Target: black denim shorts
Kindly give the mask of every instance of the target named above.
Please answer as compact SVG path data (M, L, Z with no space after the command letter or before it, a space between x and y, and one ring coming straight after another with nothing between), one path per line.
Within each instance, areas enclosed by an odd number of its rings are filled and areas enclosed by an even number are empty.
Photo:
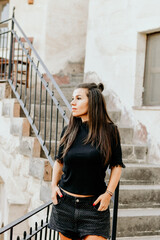
M58 204L53 205L49 223L48 227L63 234L63 235L74 240L78 238L84 239L83 238L88 235L94 235L101 236L107 239L110 239L110 212L109 208L104 211L98 211L99 204L93 207L93 203L97 198L99 196L89 197L74 197L67 194L61 189L63 196L61 199L58 195Z

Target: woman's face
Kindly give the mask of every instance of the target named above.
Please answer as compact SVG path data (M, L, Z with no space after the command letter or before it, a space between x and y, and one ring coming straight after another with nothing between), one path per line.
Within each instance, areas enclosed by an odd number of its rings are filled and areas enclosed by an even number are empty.
M72 104L72 113L74 117L81 117L82 121L85 122L83 121L88 121L88 98L87 96L88 90L84 88L78 88L74 90L72 97L71 106Z

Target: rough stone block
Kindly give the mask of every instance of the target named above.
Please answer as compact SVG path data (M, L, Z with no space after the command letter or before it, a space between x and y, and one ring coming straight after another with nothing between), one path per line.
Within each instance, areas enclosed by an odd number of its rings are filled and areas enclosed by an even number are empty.
M32 153L33 139L34 138L27 137L23 137L20 142L20 154L22 154L22 155L31 157Z
M15 100L13 111L13 117L20 117L21 108L19 103L16 101Z
M8 204L8 222L16 221L14 220L17 219L21 217L27 213L27 211L28 205L22 204ZM20 224L16 226L13 232L13 238L14 240L17 236L22 234L22 229L26 229L24 230L29 231L29 227L27 221L25 221Z
M44 167L44 161L40 160L42 159L36 158L38 159L34 158L31 158L30 161L29 170L29 174L34 177L40 179L44 178L43 177Z
M121 143L126 144L132 144L133 140L133 135L134 131L133 128L125 128L119 127L119 130L121 139Z
M38 157L38 159L41 155L41 146L37 138L34 138L33 148L32 155L34 157Z
M10 133L13 135L17 136L21 136L22 134L22 129L23 119L19 118L13 118L11 122L10 129Z
M11 87L9 83L7 82L5 85L5 96L3 97L7 98L11 98L13 95Z
M42 183L40 191L40 200L44 202L47 202L51 200L51 183L50 182L46 182L42 181Z
M1 83L0 86L0 99L3 99L5 96L5 83Z
M23 121L22 132L22 136L30 136L31 128L29 121L28 122L27 118L24 118Z
M132 146L126 145L122 145L122 155L123 159L126 159L130 157L133 153L133 146L131 145Z
M5 116L10 117L11 111L11 104L8 102L3 102L2 115Z
M44 176L43 177L44 181L52 181L52 167L49 162L50 161L45 161L44 168Z
M146 157L147 150L145 146L135 146L134 148L134 152L136 156L137 159L145 159Z

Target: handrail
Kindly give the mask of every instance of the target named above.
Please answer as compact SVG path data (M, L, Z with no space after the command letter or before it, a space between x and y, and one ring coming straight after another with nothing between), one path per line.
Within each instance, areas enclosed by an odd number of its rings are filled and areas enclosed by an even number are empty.
M16 25L23 35L30 48L31 48L35 55L39 60L40 64L42 65L45 70L47 74L51 80L53 84L56 88L61 97L66 105L71 112L71 106L65 97L63 93L56 82L53 77L50 73L48 69L44 63L35 49L28 39L26 35L18 23L15 18L12 18L12 19Z
M20 31L24 37L29 46L32 50L37 58L38 58L40 63L43 67L47 74L51 80L53 85L54 85L58 92L61 97L66 105L70 111L71 113L71 106L65 97L63 93L56 82L46 66L37 52L33 46L30 42L26 35L20 26L17 21L14 17L7 19L1 22L0 23L1 24L3 24L4 23L12 20L16 25L17 27ZM13 8L13 12L15 9L16 8Z
M11 20L13 19L11 18L4 20L0 22L0 24L2 24Z
M4 21L6 22L12 20L11 29L8 30L4 29L0 34L2 47L2 51L0 61L1 66L0 69L0 74L3 81L8 81L10 85L12 90L25 114L35 134L38 139L43 150L52 167L56 158L57 146L57 142L59 139L59 133L58 129L59 121L59 115L63 119L62 124L62 128L64 127L64 123L68 124L69 120L59 101L55 95L55 91L66 106L68 112L71 112L71 107L61 90L31 43L23 31L14 17L14 9L12 18ZM22 34L23 38L23 42L16 32L15 28ZM50 88L49 84L44 77L44 72L48 78L50 82ZM53 110L54 106L56 112L53 120ZM44 123L42 122L42 107L43 109L43 113ZM39 112L36 111L37 105L39 103ZM10 47L8 41L9 35L10 33ZM54 137L51 129L55 132ZM28 53L32 52L33 57ZM48 121L50 121L50 126L48 126ZM42 123L44 126L44 131L42 128ZM19 74L20 80L17 79ZM6 41L7 45L4 47ZM16 43L18 46L14 47ZM34 110L31 109L33 105ZM53 141L54 143L54 149L53 146ZM20 57L20 52L21 51L21 56ZM54 119L56 120L54 124ZM9 55L9 60L8 57L8 53ZM47 107L50 106L50 109Z
M46 203L37 208L21 217L10 223L4 227L2 228L0 228L0 234L4 233L5 232L19 224L23 222L34 215L41 211L52 204L52 201L50 201Z

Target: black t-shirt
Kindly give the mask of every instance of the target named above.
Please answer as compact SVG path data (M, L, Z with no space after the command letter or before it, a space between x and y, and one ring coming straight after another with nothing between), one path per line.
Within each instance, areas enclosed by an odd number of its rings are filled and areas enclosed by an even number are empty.
M106 190L105 176L107 167L121 166L125 167L122 161L122 154L119 134L116 130L117 136L117 142L114 133L117 128L113 123L110 129L112 129L111 134L111 142L112 154L107 165L102 164L102 156L99 149L89 143L85 144L83 143L87 136L89 130L87 122L82 122L75 140L71 147L63 159L62 156L63 146L60 146L58 151L57 160L63 163L63 174L59 183L60 187L69 192L82 195L98 195L104 193ZM67 127L65 127L62 132L61 137L63 136L65 131Z

